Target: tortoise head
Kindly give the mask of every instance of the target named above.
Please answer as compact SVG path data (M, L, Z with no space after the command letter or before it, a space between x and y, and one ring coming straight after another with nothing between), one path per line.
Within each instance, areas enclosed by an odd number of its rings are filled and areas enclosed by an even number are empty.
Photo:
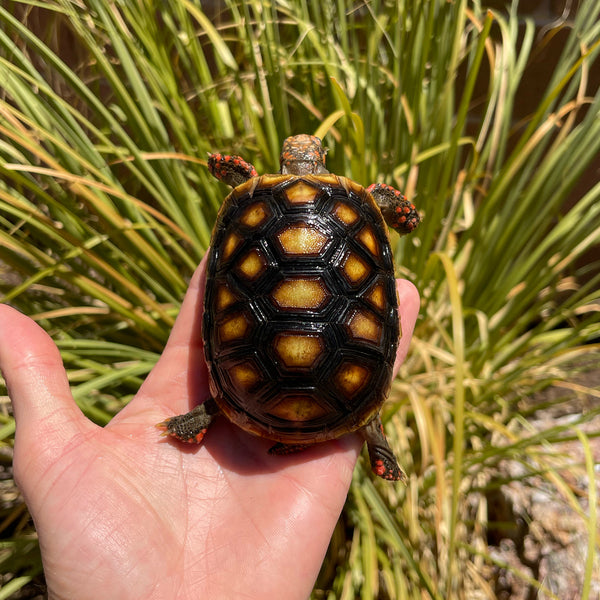
M325 166L325 158L327 150L323 148L321 140L315 136L302 134L286 138L284 142L280 158L280 173L285 174L299 175L314 174L327 174L328 172Z

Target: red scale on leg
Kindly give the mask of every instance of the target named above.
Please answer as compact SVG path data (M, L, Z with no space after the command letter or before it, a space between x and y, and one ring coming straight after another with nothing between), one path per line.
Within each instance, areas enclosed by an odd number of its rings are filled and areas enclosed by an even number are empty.
M170 418L158 424L157 427L163 430L163 435L169 435L185 443L194 443L198 444L202 443L204 437L212 421L219 411L213 400L208 400L203 404L197 406L188 413Z
M254 177L259 176L254 166L238 156L224 155L217 153L213 154L209 154L208 163L209 172L216 178L232 187L236 187Z
M384 477L386 470L385 466L382 460L376 460L372 466L372 469L375 475L382 477Z
M195 443L200 444L202 441L207 431L207 427L198 432L196 435L192 440L188 440L189 443Z
M378 414L373 420L363 427L362 432L367 444L371 466L373 473L378 476L389 481L405 481L406 477L400 466L399 466L386 438L384 432L382 423Z
M389 226L398 231L401 235L410 233L417 228L420 222L420 216L414 205L409 201L397 190L391 186L383 183L379 183L368 186L367 191L372 194L381 211L384 218Z

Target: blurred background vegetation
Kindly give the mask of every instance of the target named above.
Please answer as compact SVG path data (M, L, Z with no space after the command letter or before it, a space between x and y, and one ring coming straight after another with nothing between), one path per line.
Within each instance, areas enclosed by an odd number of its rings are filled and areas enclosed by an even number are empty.
M314 599L391 598L566 598L550 556L564 556L574 570L575 598L597 598L600 581L597 485L600 425L597 381L600 332L600 161L600 3L587 0L558 9L543 1L532 18L524 18L535 3L489 6L467 0L345 1L332 2L155 0L123 1L86 0L6 1L0 6L0 297L40 323L58 343L78 405L93 420L104 425L134 394L163 349L191 274L206 250L215 216L226 189L207 174L206 152L220 150L244 155L262 172L276 172L282 138L295 133L317 133L329 148L328 167L363 184L382 180L403 190L420 208L424 223L407 239L392 238L399 274L413 280L422 295L422 307L411 350L384 410L385 428L410 479L406 488L374 481L361 461L313 593ZM43 574L33 525L12 479L11 460L15 426L7 396L0 403L0 599L43 597ZM536 493L563 516L554 523L548 514L540 516Z

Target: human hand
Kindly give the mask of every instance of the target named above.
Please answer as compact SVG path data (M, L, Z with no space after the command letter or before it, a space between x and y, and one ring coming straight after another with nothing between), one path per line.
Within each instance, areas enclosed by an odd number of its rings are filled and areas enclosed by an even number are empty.
M135 398L104 428L91 423L74 403L58 350L47 334L31 320L6 305L0 305L0 368L7 383L17 423L14 454L14 474L37 526L49 598L85 600L227 598L308 598L347 494L362 439L357 433L321 444L296 455L272 456L266 452L272 443L247 434L223 418L214 423L201 446L190 447L162 438L154 425L168 416L186 411L209 395L200 331L205 260L193 278L165 350ZM406 355L419 307L419 295L410 282L398 280L403 335L398 350L396 372Z

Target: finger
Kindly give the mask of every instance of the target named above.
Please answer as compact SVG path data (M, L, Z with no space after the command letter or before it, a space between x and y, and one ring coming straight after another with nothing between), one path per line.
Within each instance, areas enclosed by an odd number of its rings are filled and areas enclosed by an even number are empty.
M193 275L184 298L180 311L172 330L163 356L175 348L189 345L190 343L202 345L201 330L201 321L206 275L207 251Z
M62 447L77 431L86 426L94 427L84 416L76 405L70 392L68 381L58 349L47 333L32 320L14 309L6 305L0 305L0 330L2 334L0 341L0 370L4 376L12 403L16 422L16 446L28 445L40 441L49 449Z
M164 416L168 416L165 410L179 413L188 411L196 404L204 400L208 393L208 375L203 353L203 345L201 331L202 312L205 282L206 254L195 272L191 280L180 310L162 355L145 381L135 401L118 414L120 418L128 416L131 410L136 410L143 404L154 407Z
M420 297L416 287L408 280L398 279L396 283L399 301L399 311L401 323L401 336L398 347L397 354L394 366L394 377L398 372L399 368L406 358L418 315L420 304Z

